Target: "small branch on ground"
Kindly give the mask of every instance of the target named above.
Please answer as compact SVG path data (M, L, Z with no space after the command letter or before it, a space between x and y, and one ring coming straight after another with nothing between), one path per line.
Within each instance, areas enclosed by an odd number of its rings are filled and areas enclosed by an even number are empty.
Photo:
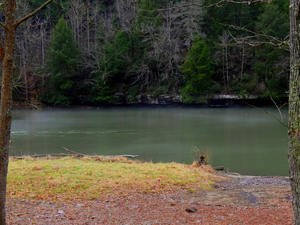
M88 155L80 153L73 151L72 151L69 149L65 147L62 147L64 150L73 154L77 157L79 158L87 156L85 157L89 156Z
M76 152L69 149L65 147L61 147L66 151L72 153L73 158L74 156L77 157L81 158L82 157L99 157L99 155L97 156L93 156L89 155ZM125 154L121 155L107 155L102 157L106 157L116 158L120 157L131 158L131 159L139 157L139 155L132 155L128 154Z

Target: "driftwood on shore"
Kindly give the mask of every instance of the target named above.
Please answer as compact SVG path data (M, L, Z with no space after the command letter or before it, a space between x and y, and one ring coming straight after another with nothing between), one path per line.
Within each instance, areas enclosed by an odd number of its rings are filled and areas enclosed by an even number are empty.
M99 155L97 156L98 155L94 156L85 154L76 152L69 149L65 147L63 147L64 150L68 152L69 152L74 155L74 154L80 157L99 157ZM139 157L139 155L132 155L128 154L125 154L121 155L104 155L104 157L113 157L111 158L120 157L131 158L131 159Z

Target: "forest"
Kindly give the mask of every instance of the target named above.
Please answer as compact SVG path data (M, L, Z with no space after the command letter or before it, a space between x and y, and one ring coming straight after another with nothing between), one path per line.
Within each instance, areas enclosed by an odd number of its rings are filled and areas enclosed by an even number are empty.
M0 225L13 224L188 224L265 224L300 224L300 104L300 0L153 0L2 0L0 4L0 55L2 75L0 114ZM171 103L190 104L189 106L153 107L84 107L89 106L115 105L166 104ZM218 104L219 100L240 101L252 107L235 107L223 109L227 104ZM269 101L274 107L258 107L249 100ZM277 105L286 99L288 107ZM68 108L51 106L85 106Z
M289 56L288 35L289 31L288 0L273 1L268 4L262 3L240 5L217 0L68 0L60 0L48 6L48 8L19 27L17 35L15 60L14 99L20 102L40 102L50 105L90 105L113 104L121 102L135 103L141 94L156 97L163 95L180 96L183 103L198 103L208 96L219 94L232 94L242 96L256 96L262 98L279 98L287 96L289 67ZM18 16L24 16L43 3L43 0L17 1ZM3 30L0 35L3 40Z

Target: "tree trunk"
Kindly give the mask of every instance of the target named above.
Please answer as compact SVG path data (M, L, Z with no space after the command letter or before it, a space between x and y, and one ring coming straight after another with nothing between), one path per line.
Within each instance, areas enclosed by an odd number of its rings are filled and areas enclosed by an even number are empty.
M1 27L4 28L5 33L4 44L4 55L2 63L2 83L1 92L0 115L0 225L6 225L5 201L6 203L6 188L8 165L9 158L8 158L10 138L11 120L12 98L13 75L14 73L14 53L16 36L16 32L17 26L24 22L36 14L44 8L54 0L48 0L42 5L31 13L19 20L15 22L16 0L3 0L3 6L5 18L5 24L1 23ZM2 53L0 57L2 60Z
M242 48L241 59L242 57L241 62L241 69L240 80L244 79L243 78L244 69L244 65L245 51L245 47L244 40L242 44Z
M289 101L289 127L288 131L289 139L289 170L290 174L293 199L294 218L295 224L300 225L300 130L300 79L299 75L300 69L300 26L300 14L299 10L300 0L290 0L290 78Z
M4 56L2 64L2 83L1 94L0 117L0 178L1 176L0 183L0 225L6 225L5 214L6 188L6 184L8 161L8 154L10 138L11 117L12 99L12 81L14 70L14 66L13 61L14 57L15 39L16 34L15 17L14 19L16 5L15 0L8 0L4 1L6 25L4 47Z

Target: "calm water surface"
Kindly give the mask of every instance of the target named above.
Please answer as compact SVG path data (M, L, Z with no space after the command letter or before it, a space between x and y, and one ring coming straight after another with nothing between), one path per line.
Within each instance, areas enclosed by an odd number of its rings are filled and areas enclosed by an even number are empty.
M158 162L167 162L174 161L184 163L191 163L196 157L193 148L209 154L211 164L215 166L224 166L231 171L254 175L288 175L287 157L288 141L286 128L264 112L256 109L240 108L215 109L209 108L187 108L175 107L173 108L117 108L105 109L67 110L49 109L40 111L20 110L14 111L12 129L12 146L11 155L54 153L63 153L63 146L74 151L89 154L113 155L126 154L138 154L142 160ZM269 108L263 109L278 115L276 110Z

